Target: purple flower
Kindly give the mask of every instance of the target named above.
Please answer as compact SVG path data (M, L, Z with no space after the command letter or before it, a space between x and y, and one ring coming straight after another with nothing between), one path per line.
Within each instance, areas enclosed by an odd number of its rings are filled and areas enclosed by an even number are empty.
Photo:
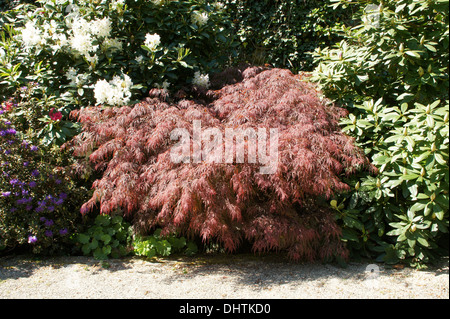
M54 224L53 220L49 219L51 220L46 220L45 223L44 223L46 227L49 227L53 225Z
M63 236L67 234L68 232L67 228L62 228L64 229L59 230L59 234Z
M63 182L59 179L57 179L56 178L55 183L59 185L60 184Z
M51 237L53 236L53 232L50 230L46 230L44 234L46 235L44 236Z
M36 177L39 176L39 171L36 169L31 172L32 176Z
M40 220L40 221L45 222L46 220L46 218L45 217L41 217Z
M53 212L55 208L53 207L55 206L48 206L48 208L47 208L49 212Z
M59 199L54 202L56 206L57 205L58 206L63 204L64 200L63 199Z
M37 212L42 212L44 208L44 206L39 206L34 210Z
M8 129L5 131L7 134L14 135L17 133L15 129L11 128L9 129Z
M67 194L63 192L59 195L59 198L64 199L68 198L67 197Z
M3 192L2 195L3 197L7 197L11 195L11 192L9 191L5 192Z
M37 242L37 237L35 236L29 236L28 239L28 243L32 244L36 242Z
M38 147L33 145L33 146L30 147L30 150L33 151L37 151L38 149Z
M11 179L10 182L11 185L14 185L20 182L19 181L18 179Z
M26 161L22 164L26 167L30 164L28 163L30 162Z
M26 208L27 212L28 211L32 210L33 206L31 205L27 205Z
M32 180L29 184L30 188L32 188L36 187L37 183L33 181Z

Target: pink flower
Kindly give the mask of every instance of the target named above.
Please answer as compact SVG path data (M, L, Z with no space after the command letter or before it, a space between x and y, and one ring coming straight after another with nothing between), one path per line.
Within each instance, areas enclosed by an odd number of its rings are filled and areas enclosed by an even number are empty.
M49 115L52 121L58 121L62 119L62 113L58 111L59 112L54 112L55 110L56 109L52 108L49 113Z
M9 102L4 102L6 103L2 104L2 108L6 111L10 111L14 105L13 103Z

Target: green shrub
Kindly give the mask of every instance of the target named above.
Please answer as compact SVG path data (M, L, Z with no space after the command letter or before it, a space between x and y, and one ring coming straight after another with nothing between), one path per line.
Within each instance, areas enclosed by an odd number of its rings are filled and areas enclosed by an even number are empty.
M179 237L174 234L167 236L161 235L161 229L157 229L152 235L148 236L141 237L139 236L134 239L133 243L134 253L139 256L143 256L151 258L157 256L168 256L172 254L182 252L186 255L191 255L195 254L198 250L197 246L194 242L190 241L186 241L185 237Z
M434 260L440 254L440 242L448 231L449 172L448 167L449 144L448 101L449 26L448 1L424 0L403 0L399 1L384 1L379 6L373 1L358 1L366 6L360 13L361 22L357 27L345 29L345 40L333 47L315 51L315 61L318 65L311 78L319 83L324 94L350 111L349 117L342 122L343 129L356 140L379 170L378 176L361 176L348 182L355 190L336 200L333 205L344 228L344 239L355 252L368 254L390 263L405 261L418 266Z
M95 259L102 260L108 259L110 255L113 258L117 258L125 256L130 252L129 246L131 242L131 228L129 223L125 222L121 216L97 215L95 219L94 224L89 227L86 232L77 234L76 241L84 255L93 256Z

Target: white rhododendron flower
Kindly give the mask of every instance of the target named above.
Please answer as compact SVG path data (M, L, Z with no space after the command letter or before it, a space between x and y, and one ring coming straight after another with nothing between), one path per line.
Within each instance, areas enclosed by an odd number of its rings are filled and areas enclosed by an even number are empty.
M197 11L194 11L191 18L193 23L200 27L206 24L209 18L208 14L206 13L201 13Z
M118 76L114 76L110 83L105 80L100 80L95 84L94 89L94 96L98 104L106 104L114 106L119 106L127 104L130 101L131 95L130 89L133 84L131 78L127 75L124 74L122 77Z
M111 29L111 23L110 19L106 17L100 20L95 20L91 23L90 30L91 28L91 33L98 36L99 37L107 37L110 35Z
M136 59L135 59L138 64L142 64L144 60L144 56L142 55L138 55L140 56L136 57Z
M113 0L111 3L111 5L112 9L116 10L120 8L124 8L123 7L125 3L125 0Z
M22 29L21 36L22 36L22 40L26 48L27 47L33 47L38 45L43 44L44 41L41 34L41 30L40 30L35 26L34 22L28 21L30 22L27 22L24 29Z
M93 39L91 35L89 34L84 34L78 33L71 37L69 41L72 48L73 49L77 51L81 54L85 56L89 56L89 52L93 52L94 48L92 44Z
M148 47L150 50L155 51L157 47L160 43L160 36L157 34L151 34L147 33L146 36L145 40L144 45Z
M77 86L79 87L85 83L86 83L89 77L89 74L85 73L83 74L77 74L77 70L75 68L71 67L70 67L65 74L66 78L71 81L69 84L69 85L73 86Z
M123 46L121 41L115 38L105 38L101 46L103 51L105 51L111 48L114 51L122 51Z
M195 85L200 87L209 88L210 84L209 79L209 75L207 74L202 74L198 71L194 73L193 85Z

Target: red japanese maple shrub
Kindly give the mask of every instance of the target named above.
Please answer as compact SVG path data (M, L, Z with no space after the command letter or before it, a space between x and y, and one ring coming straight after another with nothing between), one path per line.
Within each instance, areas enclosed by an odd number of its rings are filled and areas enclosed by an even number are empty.
M204 104L185 99L169 102L163 90L151 91L151 97L136 105L117 108L88 107L75 113L84 130L71 143L75 155L81 157L77 169L81 172L90 169L101 171L101 177L93 183L94 194L81 210L85 213L97 206L104 215L119 208L133 219L134 227L143 233L159 226L167 233L175 231L186 236L200 236L204 241L217 240L230 252L235 251L244 239L252 243L254 251L285 250L293 260L315 260L337 256L345 258L348 252L340 240L341 230L334 221L332 213L319 201L350 188L340 180L340 176L364 169L372 169L361 150L354 146L353 140L340 131L338 121L347 112L321 100L315 86L287 70L275 69L248 68L243 71L232 70L231 74L241 82L225 78L228 84L218 90L203 92L210 103ZM231 163L201 161L197 163L190 158L187 163L175 163L171 157L171 150L179 142L170 138L173 129L184 129L193 137L193 121L201 121L202 130L213 128L224 132L226 128L243 129L274 128L278 129L278 159L276 170L269 174L262 174L258 163L247 161L243 163L234 158ZM244 142L247 156L251 144ZM219 147L224 148L225 139Z

